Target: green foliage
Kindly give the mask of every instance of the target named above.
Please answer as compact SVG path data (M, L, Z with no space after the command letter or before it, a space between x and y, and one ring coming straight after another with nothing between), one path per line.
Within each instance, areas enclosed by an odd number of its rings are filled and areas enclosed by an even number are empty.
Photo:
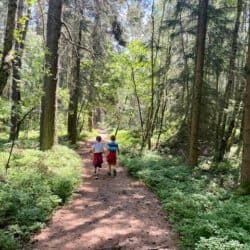
M93 128L92 132L86 131L82 131L80 135L79 140L84 141L91 138L96 137L98 135L98 131L94 129Z
M67 147L57 146L52 149L53 154L47 155L45 161L44 159L45 164L50 166L49 168L51 176L49 180L52 192L61 198L63 203L69 198L73 191L75 187L79 184L80 180L81 166L81 160L76 155L74 151L69 151Z
M169 218L179 233L183 249L218 249L230 249L234 250L243 249L249 249L250 245L250 213L249 209L250 203L250 197L238 197L231 191L235 184L232 180L232 171L227 164L227 168L223 168L223 176L217 172L206 171L199 168L192 169L182 163L181 159L177 158L165 158L151 152L146 152L140 156L133 153L132 156L128 154L121 157L121 162L127 167L130 174L144 181L159 197L162 203L163 208L168 212ZM223 185L220 183L223 177Z
M136 132L138 131L133 131L119 130L117 134L117 140L123 153L130 152L129 149L133 149L132 148L136 151L139 147L140 141L140 133ZM113 133L111 134L114 134L114 130Z
M20 150L14 153L13 159L7 176L4 176L5 181L0 183L0 249L18 249L18 241L22 242L28 239L31 233L43 227L44 223L55 208L59 205L67 201L75 188L79 183L81 179L81 170L82 162L78 155L73 151L63 146L55 146L52 150L44 152L29 149L25 150ZM2 176L4 172L3 169L4 164L2 164ZM8 153L1 153L3 155Z
M0 120L7 119L8 119L8 113L10 110L11 106L9 102L5 99L1 97L0 98Z
M208 239L202 237L199 243L197 244L196 245L195 250L237 250L247 250L247 249L244 245L239 243L238 241L232 240L229 241L225 238L211 237Z
M17 240L18 239L15 239L14 235L6 231L0 229L0 249L5 250L17 250L21 249L21 245L20 244Z
M23 115L32 107L37 107L39 104L37 100L40 100L43 92L42 89L42 84L44 72L44 64L45 50L43 47L43 42L42 37L38 36L35 32L29 31L27 35L24 53L22 59L21 77L21 81L20 86L21 84L22 109ZM38 121L39 116L38 112L37 114L32 113L32 122L35 120ZM33 125L33 123L29 124L29 125ZM35 122L34 125L37 125Z

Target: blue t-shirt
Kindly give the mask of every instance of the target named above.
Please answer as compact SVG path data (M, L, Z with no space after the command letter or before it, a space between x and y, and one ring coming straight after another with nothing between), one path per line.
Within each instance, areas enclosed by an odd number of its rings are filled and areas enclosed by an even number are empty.
M108 143L107 144L107 149L110 151L114 152L118 151L119 148L117 143L115 142L110 142Z

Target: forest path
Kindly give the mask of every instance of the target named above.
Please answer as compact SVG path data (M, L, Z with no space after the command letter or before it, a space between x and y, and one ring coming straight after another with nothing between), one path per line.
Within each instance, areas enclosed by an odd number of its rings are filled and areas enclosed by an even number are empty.
M165 219L166 215L161 209L159 202L153 193L150 192L143 184L128 177L125 169L119 166L117 169L117 177L109 177L107 174L107 165L105 162L97 181L93 175L93 169L90 151L94 139L81 143L78 152L83 159L84 163L83 175L84 181L76 193L71 202L55 213L49 225L33 238L33 249L43 250L58 249L62 250L107 249L136 249L140 250L147 249L176 249L176 237L172 231L170 225ZM105 131L100 131L101 136L106 140Z

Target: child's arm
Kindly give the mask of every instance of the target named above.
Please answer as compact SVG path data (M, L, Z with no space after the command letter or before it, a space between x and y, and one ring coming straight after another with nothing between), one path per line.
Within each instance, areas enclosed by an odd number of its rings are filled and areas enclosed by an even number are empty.
M95 153L95 149L94 144L93 146L92 144L91 153Z
M107 142L105 149L106 147L106 151L108 154L109 150L109 146Z

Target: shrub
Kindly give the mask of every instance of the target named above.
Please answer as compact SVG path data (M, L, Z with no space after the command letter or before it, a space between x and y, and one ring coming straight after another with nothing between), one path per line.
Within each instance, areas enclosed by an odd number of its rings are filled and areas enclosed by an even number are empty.
M121 150L124 154L130 152L132 152L128 150L131 149L132 149L137 152L140 147L140 132L133 131L119 130L117 134L117 140L120 146Z
M173 223L175 228L179 233L183 249L211 249L215 250L224 249L232 250L241 249L250 249L250 212L249 208L250 204L250 197L246 196L242 197L238 197L233 193L232 188L235 185L233 179L237 177L236 164L231 168L227 164L226 168L221 166L217 169L211 170L206 170L199 168L192 169L182 163L181 159L172 157L168 158L163 157L151 152L147 152L141 155L127 154L121 157L121 163L126 167L131 175L144 181L150 189L156 193L160 199L163 207L168 213L169 219ZM223 185L221 185L221 179L223 176Z
M16 250L21 249L21 246L17 239L15 239L14 235L9 233L9 232L2 230L0 230L0 249L3 250Z
M78 155L73 151L63 146L55 146L52 150L44 152L36 150L20 150L14 154L8 174L5 178L5 182L0 182L0 249L16 249L20 246L19 242L27 240L32 232L41 228L52 212L59 204L67 201L75 188L80 183L81 177L81 170L82 162Z
M245 244L241 244L237 241L233 240L228 240L227 238L223 238L211 237L207 239L202 237L199 242L199 243L196 244L195 250L247 250L247 246L243 245Z

